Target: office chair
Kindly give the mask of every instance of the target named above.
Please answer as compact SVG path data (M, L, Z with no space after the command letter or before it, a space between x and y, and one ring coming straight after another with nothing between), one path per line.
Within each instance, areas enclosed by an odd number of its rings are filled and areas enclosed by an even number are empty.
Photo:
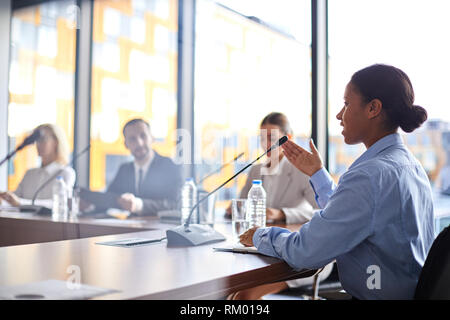
M339 280L338 272L336 263L334 263L333 268L329 276L319 284L319 276L323 268L318 271L314 276L314 280L313 284L306 285L299 287L293 288L289 288L277 294L270 295L273 297L278 296L301 297L305 298L309 300L327 299L334 300L346 300L352 298L347 293L343 293L343 289L341 284Z
M450 299L450 226L447 226L438 236L434 241L428 254L420 275L416 289L414 299L423 300L432 300L430 299L438 300L443 299L447 300Z

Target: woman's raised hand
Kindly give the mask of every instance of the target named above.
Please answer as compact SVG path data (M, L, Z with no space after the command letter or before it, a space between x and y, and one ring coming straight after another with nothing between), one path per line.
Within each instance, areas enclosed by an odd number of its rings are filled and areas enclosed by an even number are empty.
M310 147L312 152L307 151L290 140L283 144L282 146L284 154L287 158L295 167L306 175L311 176L323 167L322 159L311 138L310 143Z

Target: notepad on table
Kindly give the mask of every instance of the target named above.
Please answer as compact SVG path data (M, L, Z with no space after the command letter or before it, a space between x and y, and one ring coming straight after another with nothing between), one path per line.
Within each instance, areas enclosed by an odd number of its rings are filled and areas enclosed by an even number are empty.
M10 286L0 286L0 300L67 300L90 299L95 297L117 292L120 292L118 290L102 288L79 283L73 283L69 281L64 281L53 279Z
M162 238L149 239L139 238L133 238L117 240L112 241L100 242L96 242L96 244L103 245L115 246L124 247L134 247L152 244L161 242L165 240L166 238L164 237Z

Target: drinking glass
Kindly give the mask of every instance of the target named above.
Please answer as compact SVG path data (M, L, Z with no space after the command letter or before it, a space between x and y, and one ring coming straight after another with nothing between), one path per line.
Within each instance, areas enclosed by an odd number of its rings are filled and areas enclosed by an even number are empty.
M239 236L244 233L248 229L247 208L247 199L232 199L232 231L234 240L239 240Z

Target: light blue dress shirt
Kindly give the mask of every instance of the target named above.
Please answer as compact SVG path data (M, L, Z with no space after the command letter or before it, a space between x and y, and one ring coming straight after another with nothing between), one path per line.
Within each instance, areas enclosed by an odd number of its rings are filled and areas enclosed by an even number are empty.
M432 192L428 178L422 166L407 149L398 133L386 136L375 143L352 164L346 173L342 175L336 187L326 169L320 170L313 175L310 180L316 194L316 201L322 210L314 215L310 222L303 225L298 232L291 232L283 228L275 227L257 229L253 237L254 244L261 253L283 259L292 267L296 269L321 267L336 259L340 280L345 290L351 295L360 299L412 299L423 264L434 239Z

